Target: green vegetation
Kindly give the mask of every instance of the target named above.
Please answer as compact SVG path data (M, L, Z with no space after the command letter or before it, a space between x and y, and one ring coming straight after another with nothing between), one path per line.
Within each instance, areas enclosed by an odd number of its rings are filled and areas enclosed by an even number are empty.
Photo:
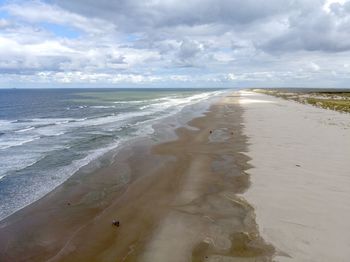
M340 91L318 91L316 92L310 89L306 90L290 89L253 89L254 92L256 92L274 96L282 98L287 100L291 100L306 104L309 104L318 107L322 108L327 109L350 113L350 92Z
M308 98L307 101L309 104L323 108L328 109L339 111L346 112L350 113L350 100L342 100L328 99L324 99Z

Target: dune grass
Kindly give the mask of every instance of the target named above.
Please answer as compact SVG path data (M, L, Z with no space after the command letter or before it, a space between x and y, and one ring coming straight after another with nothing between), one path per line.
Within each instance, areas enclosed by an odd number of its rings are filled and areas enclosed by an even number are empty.
M318 92L295 90L295 91L288 89L289 90L277 89L253 89L254 92L256 92L274 96L279 97L284 99L296 101L301 103L308 104L318 107L337 111L350 113L350 92L328 91L322 91Z

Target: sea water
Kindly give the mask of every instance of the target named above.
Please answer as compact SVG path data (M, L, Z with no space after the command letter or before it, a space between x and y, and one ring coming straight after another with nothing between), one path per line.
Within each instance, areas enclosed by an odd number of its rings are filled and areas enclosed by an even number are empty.
M123 142L136 137L147 136L153 133L153 125L165 118L178 113L188 106L219 95L223 92L219 90L171 89L29 89L0 89L0 220L29 204L39 199L69 178L82 167L102 156L107 152L116 148Z

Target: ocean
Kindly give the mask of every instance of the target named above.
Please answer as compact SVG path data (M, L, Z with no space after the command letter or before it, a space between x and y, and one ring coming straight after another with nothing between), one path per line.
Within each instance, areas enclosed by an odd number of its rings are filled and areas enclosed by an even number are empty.
M44 196L66 180L84 166L122 145L125 141L144 136L151 136L154 132L152 126L162 120L182 112L188 107L219 96L225 91L221 90L175 89L30 89L0 89L0 220Z

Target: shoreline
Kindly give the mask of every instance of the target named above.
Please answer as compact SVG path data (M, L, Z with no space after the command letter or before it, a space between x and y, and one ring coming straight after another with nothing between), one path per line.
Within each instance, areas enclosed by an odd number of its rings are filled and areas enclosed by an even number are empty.
M93 172L84 171L84 175L72 177L62 185L40 200L0 222L0 261L7 261L164 261L281 261L345 261L350 255L347 248L350 243L350 239L346 234L350 229L346 222L350 216L347 200L350 196L350 180L348 175L350 154L350 120L347 115L262 94L241 91L228 94L212 104L206 112L193 118L188 123L176 118L167 123L159 123L155 128L161 135L158 140L153 137L136 140L109 157L113 160L110 165L103 165ZM118 227L112 225L113 219L121 222ZM337 249L329 249L336 242Z
M220 101L214 104L204 116L193 119L186 126L176 129L178 139L151 147L148 143L139 143L120 152L117 160L110 167L105 167L81 179L71 179L40 201L0 223L0 258L5 261L13 261L20 252L22 260L49 261L107 261L175 261L183 260L202 261L218 261L231 258L253 258L262 261L270 261L273 253L273 247L267 244L260 238L255 219L254 210L245 200L237 196L249 187L249 177L244 171L248 166L248 158L242 154L246 149L246 139L241 132L241 109L238 103L239 96L235 93L226 96ZM126 186L118 188L116 181L116 172L120 178L120 172L131 178ZM110 223L116 217L122 225L116 229Z
M226 91L216 89L211 92L197 91L175 92L161 91L157 94L153 92L149 93L163 98L148 99L146 93L133 91L129 94L137 100L125 101L119 104L114 103L119 99L116 94L124 95L116 91L111 93L98 92L102 97L87 101L74 101L74 93L68 92L70 99L69 105L58 108L60 117L46 113L47 118L28 116L27 120L22 120L19 115L0 123L3 128L5 124L4 136L1 136L0 147L9 143L9 148L1 150L0 154L3 159L1 174L6 174L0 181L1 185L0 196L2 201L0 207L0 221L43 197L72 176L77 175L82 171L91 172L108 162L104 160L108 155L116 152L125 145L143 137L151 137L159 142L174 136L169 121L178 125L187 118L191 118L192 112L185 114L187 108L193 109L195 115L206 109L208 104ZM155 134L153 126L165 122L165 130L160 134ZM28 140L24 137L37 137L27 145ZM111 94L107 99L102 98L107 94ZM26 142L15 144L17 140ZM22 133L17 130L28 130ZM94 106L97 104L108 106ZM120 112L127 110L126 114ZM89 98L89 93L84 93ZM84 98L83 92L80 98Z

